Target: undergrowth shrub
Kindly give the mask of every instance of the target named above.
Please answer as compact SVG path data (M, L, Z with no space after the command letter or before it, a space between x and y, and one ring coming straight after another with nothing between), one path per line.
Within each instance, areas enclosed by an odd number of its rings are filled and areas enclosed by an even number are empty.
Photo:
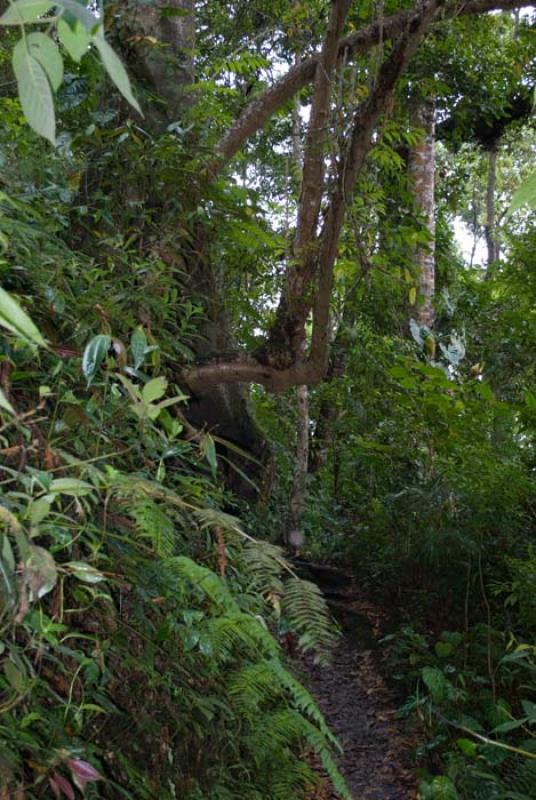
M332 758L338 746L310 695L288 670L276 634L281 620L296 631L300 646L325 661L336 637L324 600L314 585L298 580L278 547L257 541L243 530L238 520L221 510L227 497L214 478L217 458L210 435L202 433L198 442L184 441L180 404L184 398L161 374L162 352L150 332L139 326L125 345L106 330L88 340L83 352L57 356L12 332L3 336L0 498L0 798L73 797L77 790L89 797L256 799L307 797L319 778L312 765L315 752L341 797L350 797ZM30 320L20 311L23 328L32 332Z

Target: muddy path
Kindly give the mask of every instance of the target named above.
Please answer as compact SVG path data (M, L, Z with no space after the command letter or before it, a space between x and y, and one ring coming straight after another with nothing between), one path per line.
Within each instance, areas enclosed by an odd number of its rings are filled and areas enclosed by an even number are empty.
M382 611L362 598L351 583L334 588L316 575L315 580L324 589L333 614L341 626L343 635L329 668L318 667L309 660L303 661L304 679L333 731L344 748L344 752L338 759L338 765L355 800L417 800L417 790L414 764L411 755L416 743L396 714L400 701L388 684L378 642L384 629L385 621ZM337 796L328 794L321 797L331 800Z

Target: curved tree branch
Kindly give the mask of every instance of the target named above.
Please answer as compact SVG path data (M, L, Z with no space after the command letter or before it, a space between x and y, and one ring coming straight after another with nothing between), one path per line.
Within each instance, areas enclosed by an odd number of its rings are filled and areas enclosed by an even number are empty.
M391 53L380 68L377 79L368 98L355 112L346 151L337 167L336 185L328 201L321 233L316 237L311 227L313 218L317 222L323 186L319 190L302 189L302 203L306 197L314 204L315 213L310 216L301 208L300 224L307 220L307 229L297 233L296 241L312 242L307 251L307 259L312 252L312 262L306 266L314 280L288 283L294 293L291 304L287 295L282 297L276 320L264 348L253 357L239 356L233 361L217 361L191 368L183 377L193 393L224 383L259 383L275 393L300 384L314 385L325 377L328 364L330 333L330 307L337 250L347 207L368 154L373 146L373 134L382 115L390 103L398 80L433 24L441 17L452 16L456 13L480 13L496 8L512 8L520 5L509 0L469 0L465 5L456 7L451 0L420 0L409 12L402 12L384 21L384 37L391 38L397 34ZM279 359L277 355L281 348L278 338L282 331L299 331L303 338L303 325L312 308L313 314L313 328L311 348L308 360L303 359L300 348L291 347L288 358ZM338 42L338 55L350 46L354 54L367 43L373 44L379 28L377 24ZM314 128L308 137L311 173L323 175L324 164L319 165L313 155L324 157L323 151L314 150L323 142ZM295 67L290 71L292 85L297 90L304 75L309 75L311 61ZM320 99L322 104L329 103L329 85L319 78L315 94L321 89ZM248 137L240 120L227 136L238 131L242 142ZM230 158L237 143L228 139L221 150ZM327 38L323 52L327 52Z
M287 270L286 283L279 307L276 320L271 333L271 340L278 343L276 358L279 364L287 366L295 361L301 351L304 338L304 325L310 310L302 300L313 280L316 244L315 240L319 222L319 216L325 189L325 153L328 134L333 79L337 65L339 43L351 0L338 0L333 3L331 15L315 78L310 117L304 151L301 190L298 206L296 231L291 262Z
M316 55L292 67L283 77L248 104L234 124L223 136L218 145L216 158L212 160L207 169L208 177L213 180L221 173L247 140L261 129L277 110L287 103L295 94L314 80L320 56ZM375 22L340 40L338 50L338 60L353 58L368 51L380 42L394 39L404 31L414 12L412 8L386 17L381 22ZM435 22L460 16L475 15L496 10L511 10L532 5L528 0L467 0L461 3L453 0L435 11Z

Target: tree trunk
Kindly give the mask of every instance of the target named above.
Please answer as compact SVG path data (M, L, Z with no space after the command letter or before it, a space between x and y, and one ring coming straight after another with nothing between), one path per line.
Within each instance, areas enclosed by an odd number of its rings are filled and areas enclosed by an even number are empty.
M122 23L126 29L121 36L122 49L128 62L129 72L166 102L166 109L160 104L154 104L147 115L149 123L157 123L159 127L173 120L179 119L183 111L190 104L192 96L187 90L187 86L193 82L194 76L193 58L196 38L195 11L195 0L155 0L150 4L126 5L127 10Z
M286 537L287 542L299 549L304 542L303 525L303 519L306 503L306 484L308 471L309 453L309 391L306 383L298 386L296 390L297 412L297 438L292 490L289 505L289 517L287 526ZM300 113L300 99L296 96L292 113L292 159L295 175L300 177L302 170L301 126ZM295 64L299 65L302 57L297 52Z
M496 221L496 209L495 205L496 191L497 165L497 143L494 143L491 147L488 154L488 170L486 194L486 216L485 235L488 253L487 264L489 270L499 257L499 248L497 240Z
M293 544L293 533L300 533L300 542L296 542L298 547L303 543L302 523L306 505L306 483L308 471L309 449L309 393L306 385L297 386L296 394L297 398L297 440L293 484L289 507L289 519L287 531L287 540Z
M433 304L435 293L435 199L434 195L435 181L435 132L434 107L432 103L420 102L412 116L412 123L423 130L423 135L417 143L410 151L408 168L413 190L414 200L416 208L423 218L425 226L430 238L426 246L419 246L414 254L418 271L418 284L414 312L416 320L420 325L433 326L435 315Z
M194 81L194 51L196 35L195 0L156 0L151 5L133 6L127 5L117 33L129 70L148 90L148 98L144 105L145 125L157 135L172 121L180 121L188 111L194 96L187 86ZM228 487L237 494L251 500L256 494L254 486L263 491L264 466L270 455L265 438L254 418L249 399L249 390L246 384L236 384L190 390L191 399L186 412L187 419L197 428L211 432L253 457L242 456L234 449L218 441L217 448L222 460L225 481ZM183 241L176 238L176 214L168 215L163 207L157 223L168 234L161 237L160 256L170 268L182 266L186 254L189 266L184 293L203 302L206 311L193 348L198 364L216 356L234 358L236 350L225 300L224 283L225 274L221 265L214 263L209 234L202 225L193 230L192 244L185 255ZM199 187L194 186L189 201L194 208L198 201ZM157 207L163 203L160 195L142 198ZM159 98L151 103L150 97Z

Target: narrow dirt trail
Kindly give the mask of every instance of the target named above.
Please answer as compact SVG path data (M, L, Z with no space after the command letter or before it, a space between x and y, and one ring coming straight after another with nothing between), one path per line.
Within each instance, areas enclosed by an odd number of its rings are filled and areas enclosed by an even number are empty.
M411 751L415 744L395 714L399 701L385 682L377 643L382 634L382 613L371 604L359 598L350 586L341 591L336 590L336 600L332 602L332 610L342 627L343 637L329 668L318 667L308 660L304 662L305 680L329 724L344 748L344 753L338 758L338 765L347 782L355 800L417 800L415 768L411 761ZM329 794L322 796L329 800L337 796Z

